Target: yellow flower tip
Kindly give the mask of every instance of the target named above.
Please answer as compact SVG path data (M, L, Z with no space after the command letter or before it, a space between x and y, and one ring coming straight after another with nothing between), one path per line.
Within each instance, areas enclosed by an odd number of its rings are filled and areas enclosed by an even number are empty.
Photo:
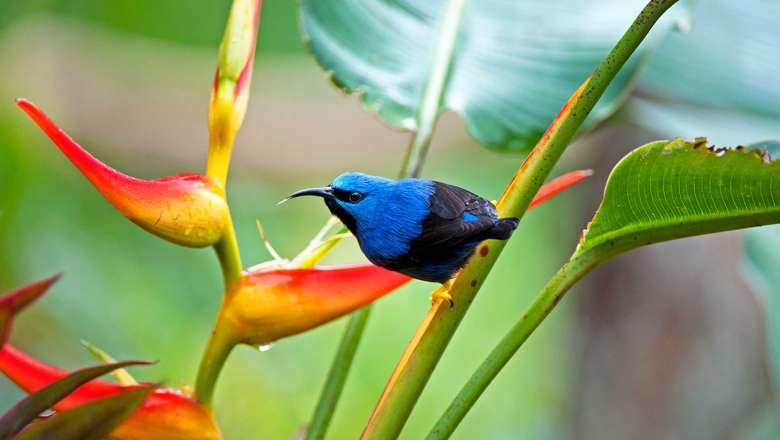
M223 315L239 335L240 342L255 346L265 345L282 338L300 333L333 320L368 304L409 281L409 277L367 264L332 267L320 267L308 269L263 269L246 273L241 280L227 295Z
M262 2L258 0L234 0L220 49L218 63L209 108L209 120L210 142L209 163L210 175L222 174L220 167L226 168L233 141L242 123L247 107L260 13ZM214 160L219 164L211 164Z

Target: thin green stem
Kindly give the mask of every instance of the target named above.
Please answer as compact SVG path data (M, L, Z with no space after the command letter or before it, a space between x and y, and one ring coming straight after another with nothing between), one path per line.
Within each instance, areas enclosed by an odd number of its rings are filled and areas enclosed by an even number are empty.
M416 116L417 130L412 135L402 162L399 178L418 177L421 173L430 145L438 117L442 98L449 76L450 69L464 7L465 0L451 0L439 34L439 43L436 49ZM334 413L369 316L373 305L368 305L352 314L329 371L323 391L320 396L307 432L307 439L315 439L324 438L327 428ZM329 243L332 248L337 242Z
M571 287L594 267L599 263L596 259L587 254L582 258L575 258L561 268L542 290L525 312L520 319L490 353L464 386L437 422L425 440L435 440L446 439L450 437L464 417L491 382L531 334L549 314Z
M363 439L393 439L399 436L414 406L453 335L505 245L505 241L489 241L482 244L478 253L459 274L450 291L455 303L454 307L442 307L440 303L433 306L403 354L373 412L362 435ZM649 2L615 47L595 70L592 75L572 97L522 165L505 191L498 205L499 212L502 217L522 217L539 189L594 106L615 76L663 13L678 0L654 0Z
M197 374L195 386L195 395L196 399L207 407L211 406L216 383L220 373L231 351L238 343L237 333L222 317L222 313L220 312L205 349Z
M448 81L464 8L465 0L450 0L439 32L437 45L416 115L417 130L412 137L402 163L401 177L415 177L419 176L426 158L435 126L438 118L442 99Z
M335 411L336 405L340 397L366 324L372 308L368 306L353 313L345 330L329 372L318 403L306 433L305 440L319 440L324 438L329 424Z
M236 282L241 278L242 272L242 264L235 231L233 225L232 221L229 217L225 232L222 238L214 247L218 257L222 271L226 291Z

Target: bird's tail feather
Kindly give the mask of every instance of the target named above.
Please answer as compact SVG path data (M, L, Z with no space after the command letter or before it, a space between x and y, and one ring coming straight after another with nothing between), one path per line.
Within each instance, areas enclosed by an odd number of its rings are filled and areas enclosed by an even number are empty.
M515 218L503 218L498 220L498 221L494 227L490 229L487 238L492 239L505 240L511 237L512 234L517 227L519 223L519 219Z

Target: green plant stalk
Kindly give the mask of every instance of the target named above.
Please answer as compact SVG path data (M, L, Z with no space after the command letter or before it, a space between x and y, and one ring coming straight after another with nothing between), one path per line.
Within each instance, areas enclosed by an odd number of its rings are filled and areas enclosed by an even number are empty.
M435 50L431 66L421 98L419 108L416 115L417 130L413 135L403 161L401 177L415 177L419 176L428 152L433 133L439 114L441 102L449 77L450 70L464 8L465 0L450 0L439 33L439 42Z
M247 105L260 11L262 0L233 0L220 47L217 74L209 108L209 153L206 165L206 175L219 181L226 192L229 166L235 137L241 126ZM195 386L195 395L205 406L210 406L218 376L231 351L239 341L233 328L224 320L221 306L198 369ZM243 271L237 239L231 213L228 207L225 230L221 239L214 246L222 270L225 289L223 297L223 306L233 286L240 281ZM236 92L239 77L245 69L250 69L246 85L240 92ZM226 193L222 196L228 200Z
M332 419L336 406L341 394L360 341L371 310L369 305L352 314L343 335L329 372L314 413L306 432L305 440L319 440L324 438L329 424Z
M228 213L227 225L223 236L220 241L215 244L214 248L218 257L223 276L224 284L227 291L232 286L242 277L242 264L236 235L231 216Z
M439 34L439 40L421 99L420 106L416 116L418 130L413 133L406 151L399 174L399 178L419 177L426 158L439 114L439 109L448 78L463 11L465 0L451 0ZM326 432L340 397L365 327L371 312L372 305L368 305L352 314L331 366L306 434L307 440L324 438ZM336 242L332 242L330 247L335 246Z
M206 407L211 407L216 382L223 367L229 355L235 346L239 343L239 339L235 330L229 323L222 318L221 308L217 320L208 341L201 360L198 370L195 385L195 398Z
M392 439L398 437L415 404L460 322L505 245L505 241L489 241L482 244L479 250L455 280L450 292L455 302L455 307L443 306L439 303L433 306L402 356L374 410L362 435L363 439ZM596 103L620 69L639 45L655 23L677 0L652 0L644 8L628 30L581 88L575 93L526 159L499 201L498 208L501 217L522 217L537 192Z
M450 437L464 417L490 383L520 347L560 301L568 290L580 279L599 263L592 253L588 253L586 258L573 259L559 270L543 289L518 321L496 346L478 368L448 407L427 436L426 440L446 439Z

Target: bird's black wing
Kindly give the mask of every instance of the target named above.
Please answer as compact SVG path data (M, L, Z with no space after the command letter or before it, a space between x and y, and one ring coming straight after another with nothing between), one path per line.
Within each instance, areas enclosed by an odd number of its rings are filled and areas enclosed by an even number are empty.
M480 241L488 237L491 231L495 226L498 218L495 206L489 201L459 187L439 182L434 182L435 190L430 202L430 213L423 221L421 234L414 241L412 246L431 249L445 249L473 241Z

